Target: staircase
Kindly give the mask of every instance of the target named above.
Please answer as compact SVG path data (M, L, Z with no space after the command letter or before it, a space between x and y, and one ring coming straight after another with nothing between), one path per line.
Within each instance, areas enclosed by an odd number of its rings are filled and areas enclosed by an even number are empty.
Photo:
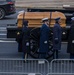
M1 40L6 41L15 41L15 38L7 38L7 26L2 24L0 24L0 38L0 42L3 42Z
M7 31L6 27L0 24L0 39L5 39L7 36Z
M62 7L74 8L74 0L14 0L16 1L16 5L15 3L16 7L44 7L57 8L64 8Z

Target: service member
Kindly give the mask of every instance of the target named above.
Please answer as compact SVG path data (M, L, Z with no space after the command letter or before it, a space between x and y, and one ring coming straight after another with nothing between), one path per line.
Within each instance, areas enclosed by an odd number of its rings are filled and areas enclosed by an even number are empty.
M53 49L55 53L53 54L55 55L54 58L57 59L58 59L58 51L61 50L61 40L62 30L60 25L61 19L60 21L60 17L56 17L58 18L55 18L55 23L53 29Z
M50 32L49 23L49 19L47 18L43 18L42 20L42 24L43 23L41 28L40 29L40 46L39 51L41 54L40 53L40 58L45 58L46 54L46 53L49 49L49 30Z
M28 21L26 20L25 19L23 23L22 33L23 37L22 40L22 47L23 53L23 57L24 59L26 54L29 50L29 36L30 38L29 34Z
M71 23L72 23L70 28L68 40L67 52L70 53L70 58L73 59L74 59L74 17L71 18Z

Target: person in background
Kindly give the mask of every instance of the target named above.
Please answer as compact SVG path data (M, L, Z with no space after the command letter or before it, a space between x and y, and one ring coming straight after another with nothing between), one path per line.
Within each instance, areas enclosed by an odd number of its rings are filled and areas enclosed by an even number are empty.
M58 51L61 50L61 43L62 31L60 24L61 20L60 17L56 17L58 18L55 18L55 23L53 29L53 44L54 56L55 54L54 58L57 59L58 59Z
M49 30L50 32L49 23L49 19L47 18L43 18L42 20L42 24L43 23L41 28L40 29L40 45L39 50L40 54L39 58L45 58L46 54L49 49Z
M72 22L70 29L68 39L67 52L68 53L70 53L70 58L73 59L74 59L74 17L71 18L71 24Z
M23 53L23 57L24 59L27 54L29 50L29 39L30 35L28 25L28 21L26 20L24 20L23 24L22 33L22 37L23 35L22 40L22 49Z

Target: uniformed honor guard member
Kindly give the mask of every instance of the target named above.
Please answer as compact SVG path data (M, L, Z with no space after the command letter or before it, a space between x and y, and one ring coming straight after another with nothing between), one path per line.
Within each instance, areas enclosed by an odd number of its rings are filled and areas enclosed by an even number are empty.
M47 18L43 18L42 20L42 24L43 23L41 28L40 29L40 45L39 52L41 53L39 57L41 58L45 58L46 54L49 49L49 30L50 32L49 23L49 19Z
M22 52L22 34L23 33L17 32L16 40L18 44L18 52Z
M61 42L62 30L60 24L60 20L61 22L60 17L56 17L58 18L55 18L55 23L53 29L53 44L54 56L55 54L54 58L58 59L58 51L61 50Z
M72 22L69 33L68 40L67 52L70 53L70 58L73 59L74 59L74 17L71 18L71 24Z
M23 35L22 42L22 46L23 54L23 58L25 58L26 54L27 52L28 54L29 48L29 34L28 21L26 20L25 19L23 23L22 34Z

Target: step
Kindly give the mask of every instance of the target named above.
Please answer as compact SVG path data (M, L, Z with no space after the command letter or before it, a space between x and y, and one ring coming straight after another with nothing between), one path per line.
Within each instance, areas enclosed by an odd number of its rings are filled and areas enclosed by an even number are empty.
M1 24L0 22L0 27L6 27L8 25L6 24Z
M0 38L6 38L7 36L7 31L6 27L0 27Z
M5 30L7 28L5 27L1 27L0 25L0 30Z
M68 5L73 6L74 4L74 0L16 0L15 5L15 6L20 7L51 7L55 8L56 7L62 7L63 9L63 5Z
M3 33L7 34L7 30L0 30L0 34L5 34Z
M0 38L0 40L9 41L15 41L15 38Z
M0 33L0 38L6 38L7 36L8 35L4 33Z

